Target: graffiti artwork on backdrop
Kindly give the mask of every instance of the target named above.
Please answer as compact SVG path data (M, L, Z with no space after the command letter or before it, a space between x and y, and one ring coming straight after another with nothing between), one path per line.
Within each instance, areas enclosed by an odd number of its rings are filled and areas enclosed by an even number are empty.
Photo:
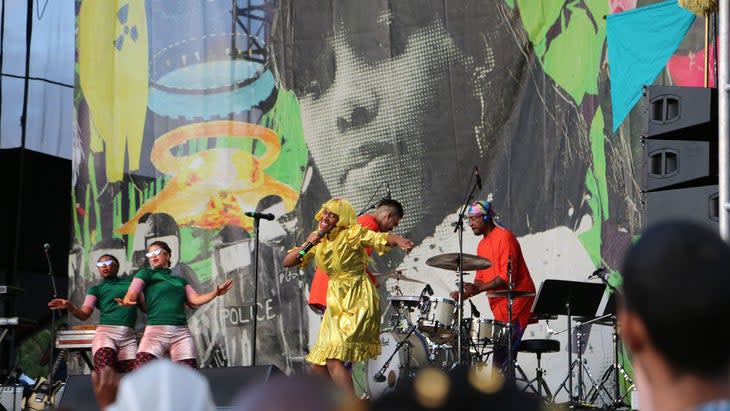
M273 210L280 216L294 211L308 158L294 94L278 87L267 50L274 10L267 1L250 1L243 5L221 0L204 2L129 1L123 4L86 0L78 2L78 86L76 90L77 149L74 228L76 242L71 299L81 304L86 287L98 281L88 262L97 254L112 247L128 276L147 265L144 253L151 241L162 240L170 244L173 275L184 277L199 292L207 292L228 278L234 278L234 291L200 308L187 310L201 366L249 365L253 303L257 301L257 362L266 361L288 372L292 367L292 358L302 357L301 324L295 332L285 332L284 323L303 324L298 278L281 274L279 263L286 231L278 221L262 224L258 242L254 241L254 220L243 214L248 211ZM259 258L258 293L254 300L253 270L257 242ZM127 89L134 89L134 98L125 98Z
M112 239L120 240L128 275L145 265L143 254L147 243L160 238L172 244L177 273L204 291L227 278L234 278L234 290L222 299L189 314L203 365L245 365L250 359L254 254L253 221L242 212L269 210L279 217L275 222L262 221L259 248L257 359L288 369L306 352L308 319L302 308L305 287L297 272L280 268L281 255L315 226L312 216L321 203L333 195L345 197L362 210L389 191L405 205L406 215L397 230L420 244L409 256L396 252L374 262L374 272L407 267L410 276L426 279L441 296L455 287L449 276L435 273L424 264L426 257L459 249L452 225L473 181L473 168L478 165L484 182L476 197L492 199L502 219L520 236L561 226L576 229L587 215L597 223L608 216L602 116L596 97L604 32L592 22L601 10L560 5L535 12L520 10L514 2L408 0L393 3L319 0L319 4L291 1L235 2L239 9L232 13L230 1L131 1L118 8L103 2L87 0L79 4L79 84L76 101L78 127L74 229L79 258ZM560 61L575 38L589 38L590 65L577 76ZM144 85L145 111L134 110L106 85ZM598 232L581 238L593 259L601 260L601 224L594 224ZM79 264L74 287L95 281L88 264Z
M597 107L595 98L587 120L581 112L584 99L572 100L554 80L565 71L548 72L530 50L530 39L521 22L519 10L503 2L448 2L411 0L394 3L320 0L321 4L282 2L283 14L294 19L277 25L284 33L276 38L293 39L284 46L291 57L286 61L277 60L284 83L295 91L301 104L305 139L325 192L304 191L302 203L318 204L326 195L347 197L358 208L367 206L371 197L384 196L383 183L389 186L392 196L404 204L406 213L397 230L422 245L408 256L391 252L394 257L381 263L377 270L404 268L414 271L413 275L426 275L443 296L454 287L450 276L440 276L424 265L425 258L443 252L458 251L458 239L451 225L473 182L473 166L480 168L484 189L476 191L476 197L493 199L503 221L519 235L547 230L560 226L576 227L584 215L593 213L584 200L587 194L586 176L592 157L588 125ZM596 93L595 83L587 92Z

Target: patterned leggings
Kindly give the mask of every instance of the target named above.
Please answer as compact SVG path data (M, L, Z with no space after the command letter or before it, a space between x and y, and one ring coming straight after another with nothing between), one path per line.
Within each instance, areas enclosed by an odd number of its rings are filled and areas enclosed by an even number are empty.
M93 360L94 370L98 372L105 367L110 366L120 373L125 373L131 371L134 366L135 360L131 359L127 360L121 360L117 361L117 351L109 347L104 347L97 350L94 355Z
M157 357L149 353L145 352L138 352L134 361L134 370L139 368L148 362L157 359ZM177 363L183 364L195 369L198 368L197 364L197 360L193 358L185 359L177 361Z

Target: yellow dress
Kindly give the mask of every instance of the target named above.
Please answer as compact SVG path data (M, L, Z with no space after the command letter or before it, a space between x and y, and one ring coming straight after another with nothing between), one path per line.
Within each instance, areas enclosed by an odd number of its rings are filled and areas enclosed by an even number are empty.
M327 295L327 306L321 324L317 340L305 360L323 366L328 358L354 362L377 357L380 353L379 333L380 329L380 296L365 272L369 257L365 251L365 247L369 246L380 255L388 250L387 241L388 234L371 231L357 224L344 228L337 227L314 248L317 266L323 269L329 276ZM311 258L311 252L305 256L302 264L306 264Z

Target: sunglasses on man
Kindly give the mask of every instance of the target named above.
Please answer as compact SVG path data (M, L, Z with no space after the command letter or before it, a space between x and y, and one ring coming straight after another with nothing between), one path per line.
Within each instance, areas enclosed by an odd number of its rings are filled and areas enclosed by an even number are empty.
M98 261L96 264L96 266L100 268L105 266L109 267L113 265L115 261L111 260L106 260L104 261Z

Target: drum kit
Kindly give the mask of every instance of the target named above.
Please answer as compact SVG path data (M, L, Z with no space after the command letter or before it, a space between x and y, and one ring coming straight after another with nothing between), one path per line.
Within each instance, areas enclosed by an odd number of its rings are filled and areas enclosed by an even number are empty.
M491 319L480 318L474 307L471 312L474 318L464 318L458 302L448 298L434 296L430 285L426 284L419 295L403 295L396 284L396 294L388 298L392 313L386 321L380 334L381 355L367 363L367 379L370 397L377 397L397 387L399 383L414 376L418 369L428 366L449 370L461 364L470 365L487 362L496 348L507 346L511 341L508 324ZM431 257L426 261L426 265L458 272L460 253L448 253ZM461 269L470 271L491 267L491 261L475 255L461 254ZM405 276L401 270L373 275L379 277L419 283L424 282ZM488 294L507 297L511 300L523 295L516 291L506 290Z

